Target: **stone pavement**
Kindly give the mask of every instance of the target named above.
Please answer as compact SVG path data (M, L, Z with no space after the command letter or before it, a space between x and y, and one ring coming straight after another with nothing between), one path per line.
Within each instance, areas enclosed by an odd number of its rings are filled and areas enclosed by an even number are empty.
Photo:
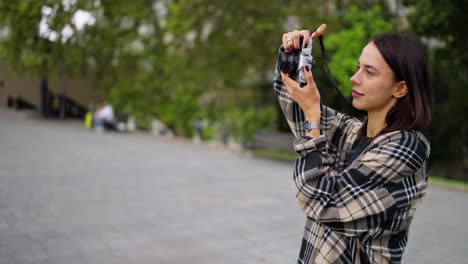
M291 164L267 160L179 140L168 140L141 134L123 134L109 133L102 135L92 133L73 120L63 122L39 119L26 114L0 109L0 264L53 263L69 264L78 263L259 263L295 263L299 248L304 219L291 191ZM409 244L403 263L468 263L467 193L451 191L432 187L416 215L410 234Z

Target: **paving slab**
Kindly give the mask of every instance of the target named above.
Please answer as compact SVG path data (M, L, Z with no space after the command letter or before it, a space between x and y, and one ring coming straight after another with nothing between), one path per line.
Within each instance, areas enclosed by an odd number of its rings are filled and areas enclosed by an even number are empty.
M28 112L16 112L0 108L0 264L47 263L241 263L296 263L305 217L295 202L291 186L292 164L258 158L217 147L195 144L189 141L166 139L143 134L94 133L84 128L81 122L42 119ZM407 251L402 263L468 263L467 247L468 243L467 208L468 194L430 186L427 196L418 210L411 228Z

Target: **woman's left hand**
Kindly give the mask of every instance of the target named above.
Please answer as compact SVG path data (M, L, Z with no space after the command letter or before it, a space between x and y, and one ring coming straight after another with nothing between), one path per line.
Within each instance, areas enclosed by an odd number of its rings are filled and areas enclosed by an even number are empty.
M307 82L305 86L301 88L299 84L294 80L290 78L287 74L281 72L281 78L293 100L298 103L302 110L303 110L306 117L306 120L310 120L315 122L320 123L320 115L321 111L320 106L320 101L321 97L317 87L313 78L312 71L307 66L305 70L305 75Z

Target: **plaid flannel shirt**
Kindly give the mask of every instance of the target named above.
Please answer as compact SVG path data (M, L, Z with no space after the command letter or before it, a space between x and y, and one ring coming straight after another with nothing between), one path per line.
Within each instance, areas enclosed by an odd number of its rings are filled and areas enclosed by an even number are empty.
M362 124L358 119L345 115L325 106L321 105L321 136L314 139L306 137L303 124L304 114L296 102L292 99L282 81L280 74L276 70L274 82L274 89L284 114L295 137L294 147L299 156L295 163L293 178L293 189L300 206L307 216L298 263L400 263L407 241L409 227L417 207L426 193L427 183L427 163L430 151L430 145L426 138L418 131L396 131L379 136L372 141L354 161L349 161L350 152L356 139L357 133Z

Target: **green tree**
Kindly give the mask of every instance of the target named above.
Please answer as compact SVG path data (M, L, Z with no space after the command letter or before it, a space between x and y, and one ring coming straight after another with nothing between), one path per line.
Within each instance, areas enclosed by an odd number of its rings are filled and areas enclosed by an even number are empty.
M354 4L346 11L345 20L346 26L342 29L338 30L329 36L327 40L327 46L332 52L332 59L330 63L330 67L344 95L351 95L352 86L349 80L352 75L356 72L358 59L363 48L369 41L371 37L383 32L392 31L392 25L384 19L382 8L378 5L372 6L364 11Z
M273 123L274 118L267 114L258 114L258 118L264 117L270 120L266 122L253 122L251 115L236 114L239 108L247 112L271 112L271 105L261 103L263 92L257 89L258 85L267 81L265 73L266 69L271 69L279 42L283 19L270 19L274 17L284 17L284 10L277 4L272 4L265 1L250 2L246 1L231 2L221 1L172 1L167 7L167 15L164 20L163 34L166 38L164 52L154 56L151 51L157 52L158 44L152 41L146 46L149 65L149 70L142 68L134 80L127 80L113 90L113 98L123 107L137 112L149 120L153 115L160 119L181 135L190 135L192 120L202 117L208 118L213 125L218 121L236 124L235 132L242 138L251 131L250 126ZM137 94L133 88L137 83L139 88ZM132 94L132 100L128 100L128 94Z
M58 74L65 71L69 76L81 76L95 81L100 89L109 89L119 77L127 76L127 73L134 73L134 65L143 55L131 48L134 43L139 41L138 27L142 18L149 14L148 1L135 1L131 2L119 0L113 1L99 1L79 0L73 1L51 0L36 1L26 0L17 1L0 1L0 26L7 35L1 40L0 55L12 67L20 73L38 76L45 74ZM91 13L95 20L94 23L79 28L73 21L75 13L84 11ZM47 25L47 30L43 30L44 25ZM43 67L46 62L48 67Z
M433 89L433 118L430 132L430 137L433 148L431 156L436 174L451 178L457 178L468 181L468 169L467 158L468 144L467 140L468 126L468 105L465 100L468 96L468 80L467 76L468 68L468 55L465 50L468 45L468 32L466 14L468 10L468 1L439 1L433 0L409 1L403 3L415 11L409 14L410 30L417 35L421 36L423 41L427 44L428 48Z

